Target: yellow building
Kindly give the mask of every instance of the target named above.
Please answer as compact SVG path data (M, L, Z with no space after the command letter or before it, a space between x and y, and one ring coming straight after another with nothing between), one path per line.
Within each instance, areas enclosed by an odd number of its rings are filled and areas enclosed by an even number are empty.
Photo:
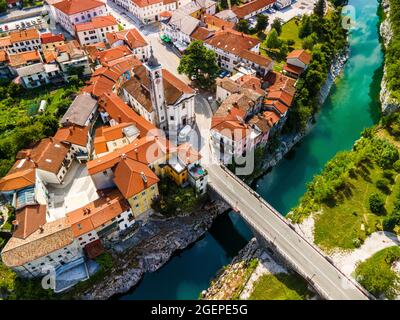
M159 179L153 171L146 165L127 157L121 159L115 169L115 173L114 182L122 194L128 201L131 207L133 215L136 218L150 209L152 204L153 200L159 196L159 193L157 184Z

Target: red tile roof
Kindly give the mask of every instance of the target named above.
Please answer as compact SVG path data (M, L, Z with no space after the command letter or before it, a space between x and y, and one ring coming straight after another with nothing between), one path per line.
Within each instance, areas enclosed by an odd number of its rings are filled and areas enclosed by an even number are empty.
M115 169L114 174L114 181L117 187L124 197L128 199L137 194L157 183L159 179L153 171L145 164L132 159L125 155L118 164Z
M205 41L209 45L231 53L237 55L239 55L241 51L245 50L249 50L257 46L260 42L259 40L239 32L231 30L219 30L210 38Z
M71 226L74 237L76 238L98 228L107 223L125 211L129 210L129 205L117 189L111 190L103 190L104 194L98 199L85 206L71 212L67 213L67 221Z
M10 172L5 176L0 179L0 191L11 191L21 189L35 184L36 180L36 178L35 169L30 168L28 169L22 170L14 172Z
M202 18L203 18L203 22L207 24L208 25L214 26L220 29L224 29L222 28L229 29L233 29L235 25L233 22L226 21L219 18L218 17L207 14L204 14Z
M35 205L28 205L21 209L16 212L16 221L12 223L16 226L16 230L13 232L13 236L19 238L25 239L26 238L37 230L46 223L46 205L41 205L37 204Z
M147 42L136 28L131 28L133 29L124 30L116 32L110 32L106 34L107 42L111 45L118 41L124 41L125 44L131 49L148 46Z
M80 23L75 25L75 28L76 32L80 32L84 31L91 30L108 27L112 26L116 26L119 24L118 23L115 17L111 15L108 15L104 16L100 16L94 17L88 22Z
M32 29L28 29L19 31L14 31L10 32L10 41L11 43L15 43L17 42L31 40L40 38L39 33L35 28L30 28Z
M307 65L310 63L312 57L310 53L303 49L297 49L299 50L294 50L288 54L287 59L297 59Z
M97 55L100 63L105 66L108 66L110 62L123 58L128 57L133 55L132 53L127 46L123 45L117 47L108 49L103 51L99 51Z
M64 13L68 15L70 15L93 9L98 7L105 6L103 2L95 0L64 0L53 4L53 6Z
M283 68L284 71L294 74L298 76L302 73L303 73L304 69L300 67L290 64L286 63Z
M68 127L63 127L58 129L54 137L60 141L69 143L77 145L84 147L86 147L88 142L88 136L89 128L87 127L83 127L72 125Z
M60 33L60 34L45 33L40 35L41 41L42 44L46 44L51 43L64 41L65 40L64 35Z
M134 4L140 7L144 7L156 4L166 2L162 0L131 0L133 4Z
M246 16L252 13L276 2L276 0L254 0L238 7L234 7L232 10L236 15L239 19L243 19Z

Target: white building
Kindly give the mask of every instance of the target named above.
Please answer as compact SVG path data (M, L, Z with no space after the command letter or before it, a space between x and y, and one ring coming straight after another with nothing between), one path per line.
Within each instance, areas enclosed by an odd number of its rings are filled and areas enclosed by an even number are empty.
M95 0L64 0L53 4L56 14L56 22L60 24L64 29L72 35L75 35L75 25L79 23L91 21L94 17L106 15L107 13L107 9L105 3Z
M277 0L275 5L278 9L282 9L287 7L291 5L292 4L292 0Z
M113 32L118 31L118 25L117 21L114 17L110 15L102 16L92 18L91 21L80 23L75 25L76 35L81 46L93 44L99 42L106 42L106 34L109 32Z
M50 83L54 79L61 77L61 73L59 68L57 65L51 64L36 63L31 65L26 66L16 69L17 74L20 78L21 83L24 87L29 89L41 86Z
M125 100L141 115L150 122L174 136L186 125L193 126L195 121L194 104L195 91L173 75L168 71L162 68L155 57L152 54L144 67L140 66L134 69L135 76L123 85L123 92Z
M217 61L219 66L229 71L231 71L238 66L241 61L243 56L245 55L249 57L259 53L260 44L259 40L239 32L231 30L219 30L210 38L204 41L205 46L215 52L217 56Z

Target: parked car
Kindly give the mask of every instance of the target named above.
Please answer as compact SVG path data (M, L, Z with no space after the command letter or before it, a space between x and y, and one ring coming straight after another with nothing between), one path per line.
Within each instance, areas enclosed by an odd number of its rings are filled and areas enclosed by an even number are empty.
M192 130L191 126L190 125L186 125L179 133L178 135L178 139L180 143L187 142L189 137L189 135Z

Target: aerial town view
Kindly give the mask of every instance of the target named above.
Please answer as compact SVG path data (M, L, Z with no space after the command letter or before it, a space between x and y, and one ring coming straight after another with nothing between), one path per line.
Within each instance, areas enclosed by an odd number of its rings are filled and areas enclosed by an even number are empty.
M0 0L0 300L153 300L194 300L203 307L212 300L234 300L238 307L251 300L400 300L400 0ZM153 314L166 314L175 310L163 310L162 303Z

